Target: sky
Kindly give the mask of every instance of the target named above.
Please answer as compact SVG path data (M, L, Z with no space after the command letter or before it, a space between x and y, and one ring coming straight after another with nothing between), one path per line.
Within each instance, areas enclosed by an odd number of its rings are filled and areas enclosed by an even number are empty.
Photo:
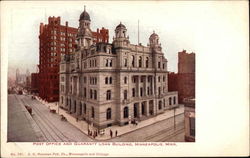
M225 20L225 16L232 11L239 11L233 9L234 4L223 2L219 3L215 6L213 1L202 2L192 1L185 2L181 1L146 1L142 2L138 1L134 2L118 1L120 2L109 1L105 2L99 1L92 2L88 1L84 2L74 1L71 2L67 1L63 2L57 1L47 2L49 1L35 2L28 2L19 3L15 2L10 2L5 9L8 10L4 21L8 27L8 31L6 31L8 48L8 73L11 77L15 74L15 70L19 68L21 73L25 73L27 68L31 73L38 71L37 66L39 62L39 27L40 23L48 24L48 16L60 16L62 26L68 20L69 26L77 28L79 17L84 9L84 5L86 5L86 9L90 16L91 20L91 28L94 32L98 28L104 27L108 29L110 37L109 42L112 42L115 28L121 21L127 28L131 44L138 44L138 20L140 21L139 24L140 43L146 46L149 40L149 36L155 31L159 36L163 51L168 61L168 71L177 72L178 53L184 49L189 53L193 52L198 53L200 52L198 45L203 38L205 31L210 27L220 26L220 20ZM215 27L210 32L216 31ZM231 7L224 7L227 5Z

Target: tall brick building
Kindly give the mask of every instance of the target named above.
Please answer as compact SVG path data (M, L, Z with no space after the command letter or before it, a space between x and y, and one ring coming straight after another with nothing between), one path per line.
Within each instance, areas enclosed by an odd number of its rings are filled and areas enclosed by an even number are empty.
M76 45L76 41L75 41L77 33L79 29L68 26L68 21L65 25L61 25L61 17L48 17L48 24L44 25L43 23L40 24L39 47L39 96L43 99L49 102L59 101L59 65L62 54L69 54L73 53ZM108 42L109 38L109 33L108 29L102 28L101 30L97 29L97 32L92 32L94 35L94 42L98 43L99 42Z
M30 88L31 93L38 93L39 81L39 74L37 73L31 73L31 90Z
M42 23L40 25L39 46L39 96L49 102L58 100L59 90L59 79L58 75L59 69L59 65L61 54L64 54L73 52L77 30L76 28L70 27L68 26L68 22L66 22L66 26L61 25L61 21L60 17L49 17L47 26Z
M182 50L184 51L178 53L178 73L169 73L168 76L168 83L169 91L178 91L179 98L179 102L182 103L184 98L195 98L195 53L187 53L186 50Z

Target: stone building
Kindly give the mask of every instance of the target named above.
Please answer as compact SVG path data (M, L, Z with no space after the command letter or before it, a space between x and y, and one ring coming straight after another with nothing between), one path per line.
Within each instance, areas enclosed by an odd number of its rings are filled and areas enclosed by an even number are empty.
M168 92L167 63L167 59L164 57L158 35L154 32L149 38L149 42L148 46L138 45L131 44L127 32L127 28L121 23L115 28L115 36L112 43L104 42L97 43L93 39L93 34L90 27L91 23L89 14L85 11L80 15L78 32L76 37L77 43L77 47L73 53L63 56L60 63L60 107L66 109L75 117L85 120L100 129L116 124L123 125L129 124L131 120L141 120L156 116L168 109L178 106L178 99L177 92Z
M40 24L39 47L39 96L46 101L51 102L59 101L59 65L62 54L68 54L72 53L76 44L76 37L78 30L73 27L69 27L67 21L64 26L61 23L61 17L49 17L48 24ZM109 30L104 28L100 29L102 30L97 29L97 32L91 32L94 34L93 39L94 42L108 42L109 36Z

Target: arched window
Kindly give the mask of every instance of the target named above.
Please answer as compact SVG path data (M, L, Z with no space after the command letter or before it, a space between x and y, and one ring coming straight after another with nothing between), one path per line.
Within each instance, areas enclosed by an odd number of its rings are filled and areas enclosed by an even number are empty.
M110 60L106 59L106 67L108 67L109 61Z
M106 77L105 80L105 84L108 84L108 77Z
M82 115L82 103L80 101L80 108L79 113L80 111L79 115Z
M92 106L91 111L91 117L94 118L95 116L94 106L93 108Z
M158 68L161 68L161 62L158 62Z
M124 66L127 67L127 59L124 59Z
M93 96L92 92L92 89L90 89L90 96L91 100Z
M129 110L128 107L124 107L123 114L124 112L124 118L128 118L129 114Z
M127 98L127 90L124 90L124 100L128 99Z
M139 62L138 60L139 66L140 67L142 67L142 58L143 57L139 56Z
M112 60L110 60L110 67L112 67Z
M162 108L162 101L160 100L158 105L158 109L161 110Z
M169 101L169 105L172 105L172 98L170 96Z
M106 117L107 121L109 119L111 119L111 111L112 113L111 108L108 108L106 111Z
M132 61L131 59L132 63L131 62L133 68L134 66L135 68L135 58L133 54L132 56Z
M63 96L61 96L61 102L63 105Z
M146 57L146 64L145 62L146 68L148 68L149 63L149 59L150 58Z
M161 87L158 87L158 93L160 96L161 92Z
M111 90L107 90L106 95L106 100L111 100Z
M132 97L135 97L135 88L133 88L132 91Z
M141 86L140 91L140 95L142 98L143 94L143 88Z
M124 77L124 84L127 84L127 77Z
M96 101L97 97L97 90L94 90L94 98Z
M109 78L109 83L112 84L112 77Z

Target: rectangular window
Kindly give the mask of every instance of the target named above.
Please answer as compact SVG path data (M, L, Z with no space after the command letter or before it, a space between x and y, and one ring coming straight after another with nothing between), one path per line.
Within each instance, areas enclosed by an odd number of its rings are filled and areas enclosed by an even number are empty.
M62 75L61 80L61 82L64 82L64 77Z

